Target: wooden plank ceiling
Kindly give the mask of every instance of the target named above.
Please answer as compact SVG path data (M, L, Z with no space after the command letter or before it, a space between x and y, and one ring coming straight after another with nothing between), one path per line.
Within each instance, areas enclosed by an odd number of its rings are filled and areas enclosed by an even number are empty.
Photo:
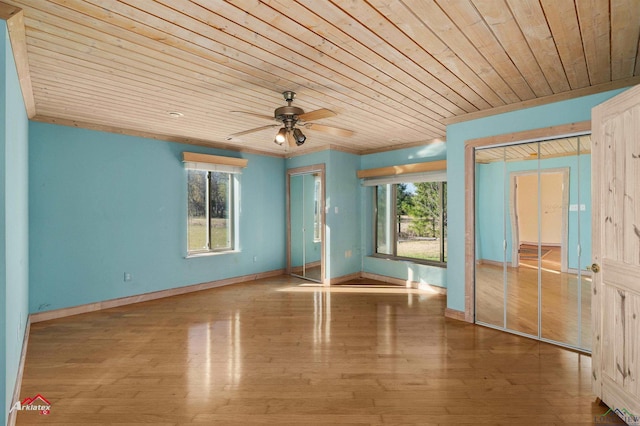
M260 0L3 0L8 4L23 8L28 64L37 120L276 155L288 155L331 147L358 153L375 152L445 138L445 124L468 118L639 83L640 0ZM281 92L289 90L298 93L293 105L309 111L327 107L338 115L313 122L353 131L351 138L304 128L308 141L296 149L273 144L279 125L269 117L275 108L286 105ZM265 126L263 130L227 140L230 134Z

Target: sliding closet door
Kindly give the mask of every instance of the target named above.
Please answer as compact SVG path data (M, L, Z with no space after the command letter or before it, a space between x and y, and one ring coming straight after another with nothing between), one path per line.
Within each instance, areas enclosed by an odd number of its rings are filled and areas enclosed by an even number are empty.
M325 233L324 198L324 185L325 169L324 164L313 165L287 170L287 211L288 215L287 238L288 243L287 258L287 271L291 274L312 281L322 283L324 279L324 237Z
M304 174L290 176L289 194L290 200L290 265L292 274L303 277L305 276L305 266L306 262L305 255L305 213Z
M577 230L577 212L569 212L569 202L576 203L577 163L577 138L568 138L540 143L540 152L543 159L540 163L541 189L542 198L540 203L541 221L540 225L541 243L539 255L540 261L541 305L541 338L574 347L578 347L580 322L578 296L580 287L577 273L569 272L569 267L577 271L576 257L579 244ZM569 225L573 234L569 239L568 231ZM557 157L557 153L565 154Z
M508 186L506 210L509 225L506 229L505 242L507 257L506 291L507 299L506 329L529 335L538 336L539 304L539 258L540 234L539 147L538 143L530 143L509 146L505 148L505 155L508 160L506 182Z
M476 322L558 344L588 351L591 347L590 333L590 272L586 270L591 258L590 137L586 135L479 149L475 151L475 184Z
M586 269L591 257L590 148L590 135L585 135L540 143L540 151L543 158L540 169L542 186L541 215L540 279L541 287L541 338L579 349L590 350L590 317L590 278Z
M495 182L505 182L505 148L499 147L476 151L476 197L475 218L476 240L475 298L476 304L475 310L477 322L501 328L505 327L505 276L507 269L505 261L505 231L506 227L505 210L505 184L496 185Z
M576 252L579 288L578 298L580 323L578 347L588 351L592 350L591 305L591 289L592 285L591 272L586 268L590 268L592 258L591 245L592 238L591 193L591 135L577 136L578 153L577 158L577 182L577 206L574 210L578 218L577 232L578 236L578 245Z

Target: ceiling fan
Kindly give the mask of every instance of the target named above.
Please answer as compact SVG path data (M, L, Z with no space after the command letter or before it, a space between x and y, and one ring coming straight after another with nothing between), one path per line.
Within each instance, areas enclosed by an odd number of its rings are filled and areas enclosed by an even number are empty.
M309 121L332 117L336 116L336 113L328 109L319 109L305 113L300 107L291 106L296 94L292 91L285 91L282 93L287 105L275 109L273 117L246 111L230 111L234 113L241 113L271 120L274 119L281 124L274 124L263 126L240 132L227 136L226 140L231 140L238 137L270 128L281 127L275 137L274 142L281 146L286 142L291 146L301 146L306 140L306 136L302 133L301 128L328 133L334 136L345 137L350 137L354 131L310 122Z

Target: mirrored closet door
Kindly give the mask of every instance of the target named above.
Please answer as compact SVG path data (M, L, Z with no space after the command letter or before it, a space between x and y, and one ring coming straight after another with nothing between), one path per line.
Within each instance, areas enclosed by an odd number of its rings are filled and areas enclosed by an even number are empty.
M590 274L587 268L591 258L590 175L590 135L583 135L550 140L481 148L475 149L475 307L476 323L590 352Z
M288 193L288 249L289 271L293 275L317 282L323 282L324 272L323 266L324 212L324 192L323 185L325 169L321 166L289 170L287 175Z

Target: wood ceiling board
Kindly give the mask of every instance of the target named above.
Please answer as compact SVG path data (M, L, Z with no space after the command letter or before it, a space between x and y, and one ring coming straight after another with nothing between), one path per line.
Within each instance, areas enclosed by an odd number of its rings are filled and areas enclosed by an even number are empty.
M611 26L613 30L611 34L611 61L612 65L611 69L612 77L615 80L633 76L635 73L635 67L638 50L640 31L640 21L637 19L640 15L640 1L636 0L615 0L611 2L610 12L611 14ZM623 27L626 31L615 31Z
M589 78L580 29L576 7L574 2L552 0L541 0L541 4L560 58L567 79L571 89L576 89L589 86Z
M547 96L553 93L553 92L541 68L529 46L524 35L507 4L504 0L473 0L474 5L482 15L485 21L506 53L522 75L537 97Z
M413 61L407 60L407 56L400 50L406 47L404 43L399 46L390 45L384 36L380 36L340 9L325 2L319 2L311 0L299 2L325 20L327 24L322 28L330 31L325 35L333 41L333 37L338 37L335 41L351 51L357 52L373 64L383 63L388 61L396 66L401 67L420 84L415 85L417 91L421 92L425 86L428 90L425 95L448 111L444 117L475 109L470 102L464 99L435 77L433 72L425 69ZM406 43L405 37L400 38Z
M446 43L448 49L492 89L499 98L501 103L509 103L521 101L518 96L493 67L491 63L477 50L460 29L435 2L425 2L421 0L404 0L403 3L409 11L422 21L426 31L430 28L434 36ZM422 36L420 31L413 31L418 39ZM494 101L490 104L495 106ZM450 67L454 73L456 71Z
M584 53L591 85L601 84L611 80L611 60L610 43L611 25L609 13L609 0L588 0L576 2L576 9L578 13L578 18L580 26L584 49Z
M451 113L434 103L431 99L420 92L422 83L415 81L421 86L410 86L406 80L412 77L398 67L385 67L378 62L368 62L343 49L339 44L332 43L309 29L296 22L291 22L286 25L290 33L294 32L299 44L308 48L317 49L323 61L331 60L331 56L337 58L336 65L342 68L349 68L353 70L350 74L359 80L363 78L370 79L367 75L371 75L381 96L388 96L403 105L417 112L421 111L426 116L438 120ZM288 4L287 10L295 17L304 17L312 20L314 27L318 18L307 10L294 4ZM268 19L274 20L277 16L277 12L261 3L252 8L252 13L257 9L267 9ZM300 46L292 45L291 49L296 49ZM426 95L433 97L433 91Z
M553 38L544 12L538 0L508 0L507 4L517 23L534 57L551 88L554 93L564 92L570 89L568 81Z
M419 2L410 9L400 0L389 1L385 0L374 0L370 2L392 23L407 37L421 49L425 52L430 52L434 59L443 65L451 73L458 76L469 85L469 89L474 92L477 100L474 105L481 109L489 105L493 107L506 104L499 96L450 48L417 16L416 12L421 12L422 16L428 17L432 13L429 7L441 12L440 18L447 18L434 3Z

